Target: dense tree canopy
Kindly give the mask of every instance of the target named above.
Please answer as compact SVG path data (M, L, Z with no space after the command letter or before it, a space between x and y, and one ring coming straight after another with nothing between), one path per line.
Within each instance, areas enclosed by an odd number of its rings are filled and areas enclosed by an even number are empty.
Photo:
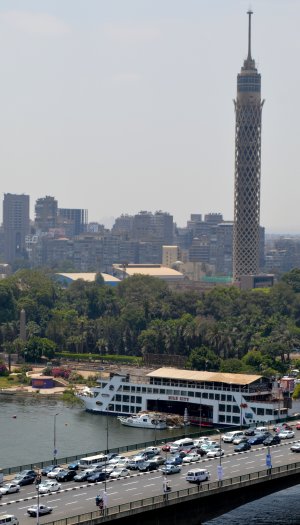
M52 358L57 352L68 351L79 354L121 354L131 356L141 356L145 354L178 355L186 358L187 366L197 369L272 373L282 372L287 368L291 352L300 346L300 270L294 270L283 276L282 280L271 289L242 291L234 287L218 287L201 294L194 292L172 292L165 282L155 278L139 275L126 279L114 288L105 285L100 275L93 283L78 280L65 289L56 282L48 272L22 269L0 283L0 343L2 350L9 349L30 359ZM26 311L27 339L25 345L19 338L19 315L22 308Z

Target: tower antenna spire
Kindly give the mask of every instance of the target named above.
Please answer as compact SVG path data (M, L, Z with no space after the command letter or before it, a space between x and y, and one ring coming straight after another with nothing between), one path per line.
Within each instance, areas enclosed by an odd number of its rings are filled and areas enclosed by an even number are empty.
M248 34L248 54L247 61L251 61L252 60L251 53L251 16L253 13L253 12L250 8L249 11L247 13L249 17Z

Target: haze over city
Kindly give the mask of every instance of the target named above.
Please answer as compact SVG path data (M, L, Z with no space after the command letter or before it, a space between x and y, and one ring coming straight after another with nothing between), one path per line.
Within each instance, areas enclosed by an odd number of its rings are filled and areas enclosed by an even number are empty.
M31 1L3 0L0 5L1 85L2 91L0 137L2 192L30 194L32 213L36 198L53 194L63 207L88 208L90 220L109 223L122 213L134 214L142 210L164 210L172 214L178 225L184 225L191 213L221 212L226 220L233 220L234 146L235 122L233 100L236 95L236 79L247 53L247 20L248 0L185 0L112 0L108 3L95 0ZM252 53L262 77L262 97L266 99L262 119L262 155L261 224L269 232L299 233L298 204L299 184L298 179L300 138L298 128L300 106L296 104L299 79L298 61L299 51L298 22L300 14L300 3L293 0L262 0L253 3Z

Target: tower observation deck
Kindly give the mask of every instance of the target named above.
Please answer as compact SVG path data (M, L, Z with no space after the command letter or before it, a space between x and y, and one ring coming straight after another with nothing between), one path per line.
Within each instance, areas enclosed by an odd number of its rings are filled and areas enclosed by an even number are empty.
M261 130L262 108L264 101L261 101L261 76L258 72L251 54L251 19L252 11L248 11L249 22L248 31L248 53L240 72L237 77L237 97L234 101L236 121L235 132L235 173L234 196L234 224L233 247L233 276L236 281L243 275L259 274L260 195L261 165Z

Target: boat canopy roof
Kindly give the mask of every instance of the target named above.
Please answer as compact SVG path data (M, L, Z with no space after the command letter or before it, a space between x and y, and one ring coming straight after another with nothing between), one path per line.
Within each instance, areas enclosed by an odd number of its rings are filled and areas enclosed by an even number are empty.
M179 380L201 382L206 382L223 383L239 385L248 385L263 379L262 375L246 374L223 373L217 372L186 370L164 367L163 367L147 374L148 377L157 378L163 378L172 380Z

